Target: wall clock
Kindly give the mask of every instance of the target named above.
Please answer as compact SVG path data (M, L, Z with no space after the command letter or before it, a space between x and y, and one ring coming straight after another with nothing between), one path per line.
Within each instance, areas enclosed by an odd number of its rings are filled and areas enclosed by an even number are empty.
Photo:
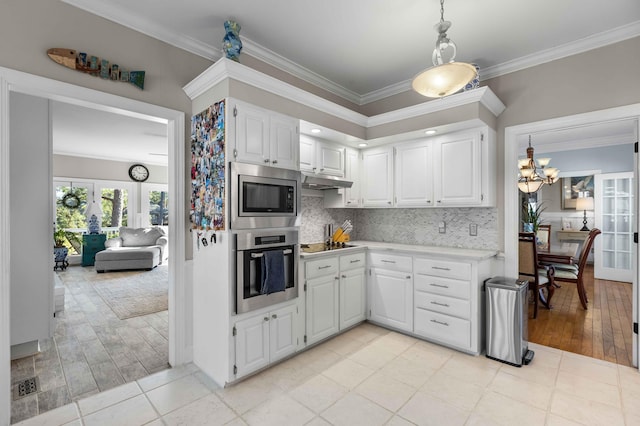
M139 182L143 182L147 180L149 176L149 171L145 165L139 164L133 164L129 169L129 177L134 181Z

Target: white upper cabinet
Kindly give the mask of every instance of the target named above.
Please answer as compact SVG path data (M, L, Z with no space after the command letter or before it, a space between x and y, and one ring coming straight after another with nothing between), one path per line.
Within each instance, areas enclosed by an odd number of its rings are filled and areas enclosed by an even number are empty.
M352 188L346 188L344 192L344 207L360 207L360 186L361 188L360 179L360 156L358 150L347 148L345 154L345 178L353 183Z
M393 201L393 148L389 147L384 147L380 148L375 148L363 151L362 164L362 174L361 187L362 203L363 207L392 207Z
M345 173L345 148L339 145L329 143L318 140L306 135L300 135L300 169L307 172L334 176L343 177Z
M432 147L428 140L420 142L400 145L396 147L395 171L395 205L398 207L428 207L434 205L433 190Z
M298 120L284 115L280 114L239 101L231 100L229 110L234 119L229 128L229 142L233 148L233 157L235 161L298 170L299 166L299 143Z

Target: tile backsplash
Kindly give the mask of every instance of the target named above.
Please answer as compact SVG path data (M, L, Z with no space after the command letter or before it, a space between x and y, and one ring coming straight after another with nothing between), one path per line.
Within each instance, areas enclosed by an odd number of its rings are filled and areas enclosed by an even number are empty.
M496 208L431 208L365 209L324 209L322 197L302 196L302 220L300 232L300 243L320 242L323 238L323 224L332 223L337 227L342 224L346 218L353 222L354 228L351 239L422 245L499 250L499 231L497 225L498 212ZM477 236L469 236L469 224L477 224ZM439 222L445 222L446 233L439 233Z

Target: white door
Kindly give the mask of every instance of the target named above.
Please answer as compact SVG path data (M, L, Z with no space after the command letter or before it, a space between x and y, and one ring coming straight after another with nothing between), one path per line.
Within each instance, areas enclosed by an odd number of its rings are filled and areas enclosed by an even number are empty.
M292 305L270 313L270 331L269 335L270 345L270 363L294 353L297 345L296 338L296 306Z
M363 160L362 164L363 168L362 174L361 187L364 207L392 207L393 187L392 188L393 177L393 152L392 148L380 148L368 150L363 152Z
M413 288L411 275L407 273L372 268L371 273L370 298L370 319L381 324L388 325L395 328L408 331L413 331Z
M475 205L481 204L482 175L481 170L481 134L477 132L458 135L446 135L434 145L434 166L435 174L434 181L436 206Z
M307 344L311 344L335 334L339 331L339 283L337 278L333 274L323 276L316 278L307 280L306 307L307 324L306 326Z
M595 226L601 230L602 234L595 239L594 260L594 277L600 279L627 282L631 283L633 279L633 223L634 217L633 210L634 206L633 195L633 172L601 174L595 176L595 186L594 190L595 202Z
M340 330L349 327L365 320L365 268L356 268L358 269L349 270L342 273L340 279Z
M395 171L395 178L396 207L421 207L433 205L433 171L431 166L432 160L432 146L428 141L423 141L419 143L410 145L404 145L396 148Z
M267 313L239 321L236 325L236 363L237 371L236 376L240 377L268 365L270 348L269 343L269 317Z
M317 154L317 162L318 172L326 175L330 175L342 177L344 176L344 148L330 144L318 143Z
M259 108L243 103L235 104L236 122L235 144L237 152L236 161L258 164L270 165L269 138L269 116L267 112Z
M344 203L345 207L359 207L360 189L360 178L359 173L360 171L359 152L355 150L347 148L345 154L345 178L353 182L352 188L346 188L345 190Z
M269 159L272 167L276 167L294 170L299 170L299 158L298 154L300 146L300 141L298 131L298 125L299 121L287 116L272 113L270 120L270 154Z

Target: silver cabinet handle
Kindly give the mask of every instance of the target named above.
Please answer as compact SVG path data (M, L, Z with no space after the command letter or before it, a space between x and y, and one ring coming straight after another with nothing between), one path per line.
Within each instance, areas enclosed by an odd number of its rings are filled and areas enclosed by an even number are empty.
M326 269L331 267L331 265L324 265L326 266L321 266L317 268L319 269Z
M269 163L270 161L270 159L264 159L264 163Z
M437 203L441 203L441 200L437 200Z
M411 276L409 275L405 277L407 278L405 279L411 279Z
M450 268L440 267L433 266L432 269L441 270L448 271L452 270Z
M272 163L272 164L276 164L279 162L277 160L273 160Z
M347 276L343 274L343 275L340 276L343 278L347 278Z
M430 303L434 305L446 307L450 307L450 305L445 303L435 302L437 301L431 301Z
M326 168L321 168L320 170L322 173L325 169Z
M448 287L450 286L437 284L433 283L428 284L431 286L442 288L450 288Z
M314 167L311 169L315 172L317 169L318 168Z
M429 320L433 323L434 323L446 326L448 327L449 325L448 323L435 320L436 319L431 319L433 320Z
M277 319L277 314L273 314L272 317L273 319Z
M336 276L335 275L334 280L339 280L339 278L340 277Z
M431 203L431 200L427 200L427 203Z
M351 204L351 201L347 201L347 204Z
M269 319L268 317L264 317L264 321L266 322L270 320Z
M360 262L360 259L356 259L358 260L351 260L350 263L356 263Z
M388 260L382 259L381 258L381 262L385 263L389 263L394 264L397 262L395 261Z
M390 201L386 202L390 205L393 203Z

